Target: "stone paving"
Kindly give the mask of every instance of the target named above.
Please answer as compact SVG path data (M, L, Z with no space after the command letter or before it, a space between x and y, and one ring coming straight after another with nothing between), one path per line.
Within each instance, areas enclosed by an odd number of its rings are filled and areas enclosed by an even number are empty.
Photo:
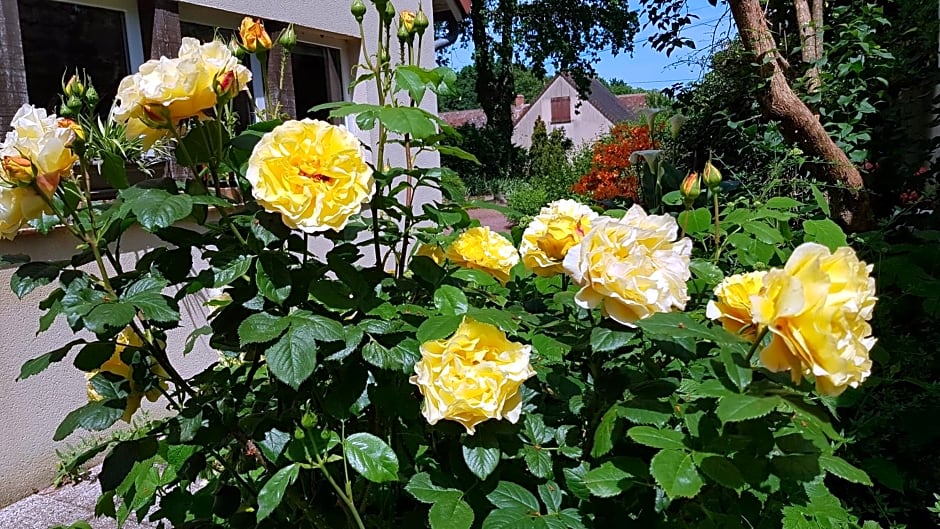
M115 520L94 517L94 509L100 490L96 477L101 467L95 467L91 471L89 478L74 485L68 485L58 488L49 488L21 500L0 510L0 529L47 529L60 524L67 527L78 521L86 521L95 529L117 529ZM147 523L140 524L130 520L124 524L124 529L154 529L155 525Z

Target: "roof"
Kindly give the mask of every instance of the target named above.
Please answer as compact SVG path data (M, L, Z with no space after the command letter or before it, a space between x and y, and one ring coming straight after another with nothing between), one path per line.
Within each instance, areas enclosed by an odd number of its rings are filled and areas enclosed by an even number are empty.
M635 113L639 110L648 107L647 96L645 93L636 93L632 94L618 95L617 98L621 105Z
M598 79L594 77L589 84L589 97L585 101L593 106L612 123L617 123L638 119L635 111L622 105L620 100ZM521 120L534 105L535 101L538 101L556 80L551 80L533 100L533 103L515 117L515 121ZM577 90L577 85L570 75L565 74L558 76Z
M471 0L432 0L432 9L434 13L447 13L456 20L459 21L463 19L470 14L471 4Z
M440 113L440 118L453 127L459 127L468 124L481 128L485 126L487 122L486 115L482 109L471 109L467 110L444 112Z

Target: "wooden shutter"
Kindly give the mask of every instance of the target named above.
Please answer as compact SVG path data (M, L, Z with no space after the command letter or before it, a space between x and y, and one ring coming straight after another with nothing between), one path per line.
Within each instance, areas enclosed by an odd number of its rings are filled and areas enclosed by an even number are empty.
M551 100L551 123L567 123L571 122L571 108L570 97L567 96L563 97L553 97Z

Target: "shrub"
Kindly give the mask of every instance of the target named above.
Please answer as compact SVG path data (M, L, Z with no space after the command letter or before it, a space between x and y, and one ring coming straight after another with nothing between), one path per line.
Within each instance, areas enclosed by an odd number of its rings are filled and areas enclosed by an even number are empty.
M623 199L631 201L640 201L639 173L629 160L635 151L658 149L659 143L651 137L649 126L624 123L616 125L607 136L594 144L591 168L573 187L574 192L597 201L608 201L616 199Z

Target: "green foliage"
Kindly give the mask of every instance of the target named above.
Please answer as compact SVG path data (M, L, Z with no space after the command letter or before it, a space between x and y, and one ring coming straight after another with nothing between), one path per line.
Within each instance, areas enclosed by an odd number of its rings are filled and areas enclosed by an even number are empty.
M480 108L480 104L476 90L477 75L475 66L471 64L462 68L457 72L452 92L441 95L438 100L438 107L441 112L475 109ZM513 70L514 94L523 96L526 102L532 102L542 91L550 79L543 76L537 76L531 70L520 65L516 65Z

